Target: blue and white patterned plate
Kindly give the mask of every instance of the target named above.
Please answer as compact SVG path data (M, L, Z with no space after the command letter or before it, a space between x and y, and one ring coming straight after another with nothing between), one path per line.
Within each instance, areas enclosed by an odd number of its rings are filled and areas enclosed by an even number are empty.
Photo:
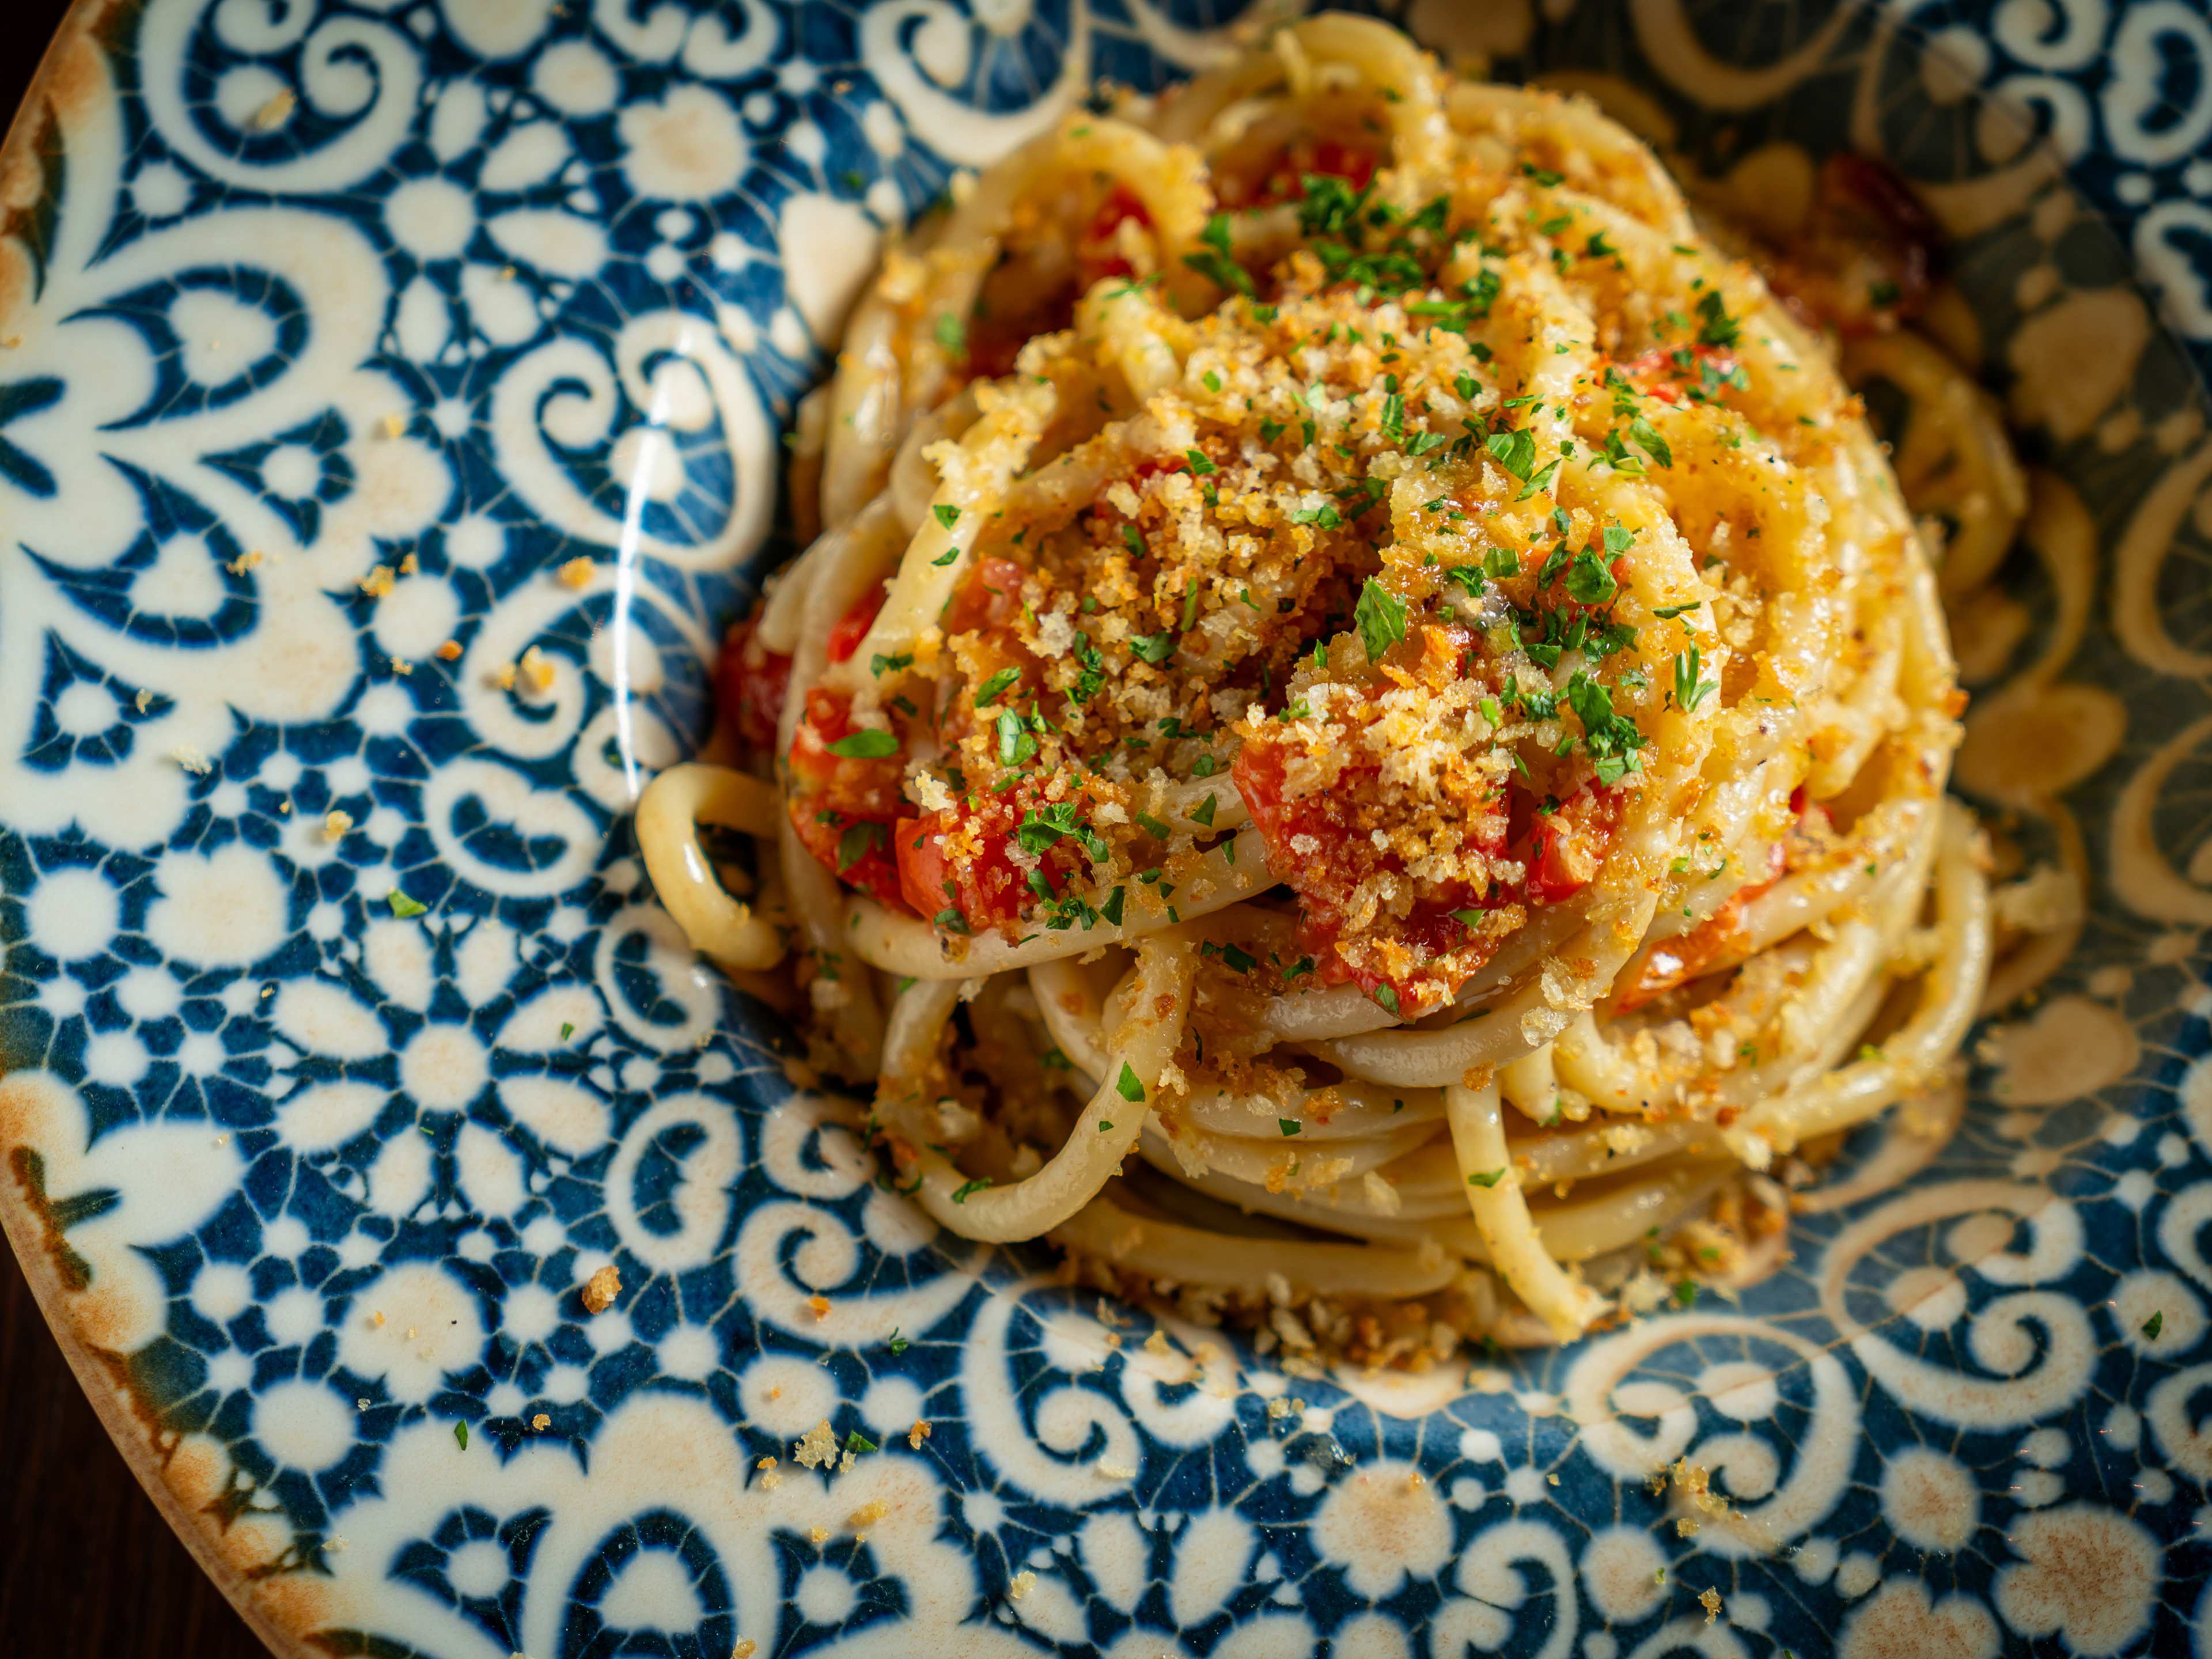
M793 1093L768 1049L769 1022L691 957L644 884L624 817L640 779L702 735L712 647L774 517L778 433L888 228L1067 106L1096 74L1152 85L1209 59L1231 21L1203 0L82 0L4 151L0 310L0 1218L97 1405L187 1541L278 1651L489 1659L642 1654L1523 1655L1557 1659L2210 1650L2212 1103L2202 930L2212 925L2212 457L2201 382L2212 325L2212 27L2179 0L1902 0L1887 10L1736 0L1412 0L1401 21L1441 48L1594 90L1697 170L1786 178L1793 147L1876 150L1921 185L1947 225L1979 357L2039 465L2037 536L2083 524L2096 568L2019 552L2014 596L1974 620L1988 679L1961 770L2024 844L2083 860L2095 897L2076 953L2037 1006L1983 1036L1965 1127L1942 1151L1902 1124L1863 1136L1775 1278L1551 1354L1404 1376L1293 1376L1213 1333L1169 1328L1050 1287L1037 1258L945 1245L872 1179L846 1108ZM1715 1505L1649 1479L1680 1458L1712 1474ZM592 1316L578 1287L612 1263L621 1295ZM837 1455L805 1468L793 1447L826 1420Z

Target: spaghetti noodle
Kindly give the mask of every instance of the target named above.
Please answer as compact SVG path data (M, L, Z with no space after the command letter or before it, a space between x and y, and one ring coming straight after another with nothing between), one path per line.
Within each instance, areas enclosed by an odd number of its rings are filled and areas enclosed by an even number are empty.
M1265 1341L1402 1358L1444 1328L1520 1342L1563 1339L1774 1242L1787 1200L1772 1178L1799 1146L1946 1085L1989 972L1994 938L1978 832L1942 794L1961 711L1928 537L1808 315L1709 240L1651 153L1583 102L1449 77L1388 26L1324 15L1168 96L1067 122L963 186L887 260L802 431L795 476L826 526L730 640L720 692L735 767L679 766L647 790L638 830L653 881L700 950L747 975L793 962L818 1069L878 1081L870 1122L896 1183L951 1231L981 1240L1054 1239L1101 1283L1265 1321ZM1894 292L1857 349L1929 407L1987 415L1948 359L1896 327ZM1984 580L2008 539L2018 495L1966 489L1923 434L1915 467L1972 510L1943 588ZM750 869L708 857L702 823L757 839Z

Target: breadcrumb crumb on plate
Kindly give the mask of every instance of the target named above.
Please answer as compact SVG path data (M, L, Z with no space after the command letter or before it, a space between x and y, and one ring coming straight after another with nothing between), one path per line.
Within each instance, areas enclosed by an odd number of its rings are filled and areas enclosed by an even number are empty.
M580 1298L585 1308L594 1315L604 1312L612 1304L622 1289L618 1268L611 1263L594 1272L581 1289Z

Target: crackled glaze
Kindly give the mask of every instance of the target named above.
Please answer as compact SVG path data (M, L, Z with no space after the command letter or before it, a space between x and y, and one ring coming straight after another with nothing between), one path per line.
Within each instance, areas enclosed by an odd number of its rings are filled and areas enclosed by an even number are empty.
M939 1241L872 1177L848 1106L792 1091L767 1049L771 1022L685 951L626 841L639 781L702 735L710 649L772 525L777 434L885 235L945 183L1055 118L1097 73L1151 86L1210 61L1236 20L1204 0L886 0L872 4L538 0L87 0L9 147L0 304L0 1216L109 1421L210 1567L281 1649L437 1656L833 1652L1526 1656L1540 1659L2166 1652L2209 1646L2212 1073L2198 930L2210 924L2212 457L2198 377L2212 338L2212 30L2196 4L1950 0L1876 10L1679 0L1406 6L1424 39L1592 91L1690 166L1781 202L1803 184L1802 150L1875 149L1919 182L1950 233L1977 352L2039 467L2039 535L2079 518L2082 546L1969 621L1981 701L1960 772L2036 851L2077 849L2096 892L2075 957L2044 1001L1984 1033L1960 1133L1922 1118L1863 1135L1802 1218L1793 1261L1762 1285L1547 1354L1410 1376L1291 1377L1212 1332L1170 1328L1052 1289L1036 1260ZM1706 1509L1656 1477L1682 1459L1728 1501ZM793 1454L825 1421L836 1446L821 1472ZM594 1314L579 1289L610 1265L622 1288Z

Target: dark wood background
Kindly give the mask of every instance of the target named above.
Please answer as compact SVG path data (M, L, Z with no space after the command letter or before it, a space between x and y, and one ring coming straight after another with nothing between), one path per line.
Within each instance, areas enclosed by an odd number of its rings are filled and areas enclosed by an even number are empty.
M145 1495L96 1418L49 1332L10 1252L0 1248L0 1431L5 1447L0 1486L0 1650L35 1659L264 1659L266 1652L205 1577ZM14 112L68 0L6 0L7 45L0 52L0 119Z

